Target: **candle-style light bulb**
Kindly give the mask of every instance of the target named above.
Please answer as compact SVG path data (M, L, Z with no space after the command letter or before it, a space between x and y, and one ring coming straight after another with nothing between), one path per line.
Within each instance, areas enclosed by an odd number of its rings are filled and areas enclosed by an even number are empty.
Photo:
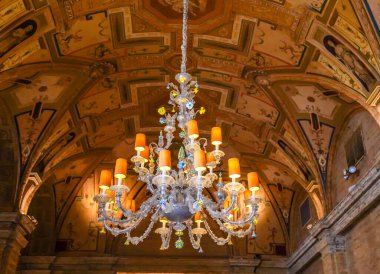
M198 150L194 152L194 167L197 172L206 170L206 161L205 152L202 150Z
M102 189L102 193L105 194L107 189L109 189L112 179L112 174L110 170L102 170L100 176L99 184L99 188Z
M229 177L233 179L240 178L240 166L239 159L237 158L230 158L228 161Z
M190 120L187 124L188 137L191 139L195 139L199 137L198 125L196 120Z
M248 189L253 192L255 192L259 190L259 180L257 172L251 172L247 174L248 184Z
M164 171L169 171L171 168L171 154L169 150L163 149L159 151L159 167L161 171L166 172Z
M218 150L220 145L222 144L222 132L220 127L213 127L211 131L211 143L216 146L216 150Z
M139 152L144 151L146 144L146 135L142 133L138 133L136 134L135 145L135 150Z

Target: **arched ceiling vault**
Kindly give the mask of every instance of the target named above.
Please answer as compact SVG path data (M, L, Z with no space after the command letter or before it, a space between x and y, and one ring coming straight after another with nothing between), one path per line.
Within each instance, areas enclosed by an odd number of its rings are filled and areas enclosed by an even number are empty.
M379 39L361 1L336 0L300 1L230 0L226 1L206 0L191 0L189 19L188 71L198 80L200 87L196 107L204 106L207 112L199 118L201 134L209 138L211 126L218 125L222 127L224 136L223 148L229 156L241 156L243 172L247 172L253 168L259 171L262 179L263 193L277 218L287 241L289 230L289 218L294 194L304 191L310 196L318 219L327 213L326 196L331 158L330 147L343 121L354 108L366 108L380 124L380 116L376 105L380 95L380 54ZM164 106L169 112L166 84L174 79L180 64L181 26L181 1L155 0L66 1L4 0L0 2L0 100L7 105L0 127L4 140L15 133L20 146L16 150L18 165L12 172L20 177L16 204L21 204L24 199L31 199L41 185L48 184L55 189L55 217L62 226L70 214L72 202L64 204L64 200L74 201L79 188L86 186L102 166L111 168L116 157L131 157L133 138L136 132L144 132L152 142L161 128L157 107ZM141 200L145 196L143 185L138 182L130 196ZM69 191L62 190L68 178L76 183ZM41 183L31 184L31 174L38 174ZM11 189L15 183L8 182L7 188ZM219 171L226 171L224 162Z

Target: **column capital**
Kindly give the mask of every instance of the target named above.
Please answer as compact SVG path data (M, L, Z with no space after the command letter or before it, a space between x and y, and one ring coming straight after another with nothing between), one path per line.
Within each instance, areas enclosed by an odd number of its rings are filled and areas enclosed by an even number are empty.
M346 246L346 237L342 235L327 234L326 238L328 249L328 253L333 254L331 253L341 252L345 252Z

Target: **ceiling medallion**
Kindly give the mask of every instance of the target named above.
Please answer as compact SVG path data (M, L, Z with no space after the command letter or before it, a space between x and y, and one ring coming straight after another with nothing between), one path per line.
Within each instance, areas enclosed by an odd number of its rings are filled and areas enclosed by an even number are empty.
M199 134L196 116L205 112L205 108L194 109L194 98L199 89L198 85L186 71L187 34L188 0L184 0L183 19L181 72L177 74L175 78L180 86L170 83L166 86L170 91L169 105L173 108L172 113L166 113L166 108L159 108L158 112L164 116L160 118L160 123L165 125L158 138L158 142L146 145L146 136L140 132L136 136L135 145L136 155L131 158L140 181L146 183L147 189L152 195L142 203L139 210L135 212L133 203L125 199L125 195L130 189L123 183L127 173L127 160L122 158L117 159L114 174L117 184L111 186L112 174L110 170L102 170L99 185L102 191L93 198L99 204L98 219L104 226L103 231L108 230L114 235L124 234L126 238L125 244L131 243L136 245L144 240L151 232L156 222L160 221L162 225L154 231L162 238L161 249L168 249L173 229L178 237L175 243L176 249L181 249L184 243L181 237L187 228L192 247L202 252L200 243L203 235L208 234L218 245L231 244L231 236L243 237L249 235L256 237L255 230L260 199L254 196L259 187L259 180L256 172L248 172L248 190L237 179L241 177L239 158L231 158L227 161L230 181L224 184L222 180L222 174L215 174L214 170L225 155L220 148L222 141L221 127L213 127L211 131L211 143L214 149L210 152L206 152L207 138L199 138ZM176 129L180 129L179 137L182 143L178 153L177 170L172 169L170 150ZM150 223L141 237L131 237L131 233L145 218L150 218ZM226 238L217 237L211 230L206 219L211 219L219 225L220 230L226 233ZM203 190L212 187L214 181L217 181L217 203L203 194ZM193 217L196 224L193 227Z

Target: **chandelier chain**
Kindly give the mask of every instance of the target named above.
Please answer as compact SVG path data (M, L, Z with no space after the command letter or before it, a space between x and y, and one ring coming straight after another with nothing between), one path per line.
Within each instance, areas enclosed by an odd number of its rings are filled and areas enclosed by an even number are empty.
M183 19L182 38L182 43L181 48L182 56L181 69L181 73L186 73L186 69L187 53L187 35L188 25L187 27L188 21L188 0L184 0L183 3Z

